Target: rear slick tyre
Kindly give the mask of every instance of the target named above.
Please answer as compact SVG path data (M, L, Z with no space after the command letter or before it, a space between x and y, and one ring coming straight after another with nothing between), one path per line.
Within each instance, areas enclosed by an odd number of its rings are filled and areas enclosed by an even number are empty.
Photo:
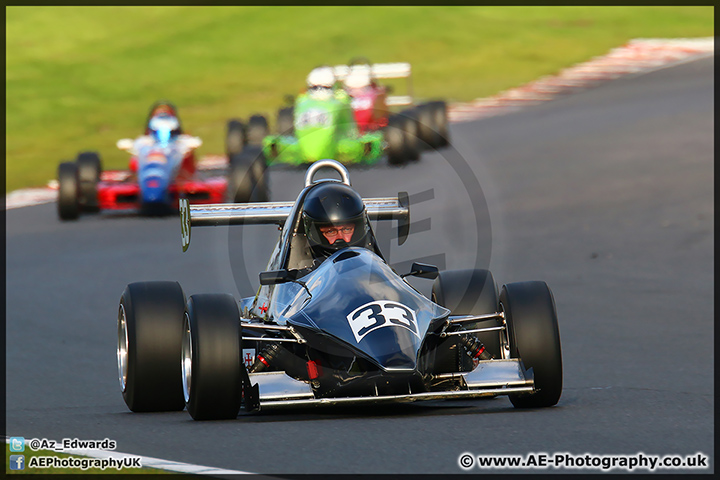
M405 137L402 117L398 115L394 115L389 118L387 127L385 128L384 135L384 139L387 145L387 155L389 164L395 166L400 166L406 163L407 161L405 149Z
M241 152L245 146L246 142L245 127L240 121L236 119L228 120L226 135L226 153L229 158Z
M248 124L246 136L247 136L247 145L261 147L263 139L269 134L269 129L267 119L261 115L254 115L250 117Z
M253 177L255 181L254 188L251 198L255 202L269 202L270 200L269 177L266 160L261 148L255 147L252 154L255 158L253 161L251 168Z
M254 177L253 168L255 158L253 154L254 147L247 147L240 153L230 157L230 169L228 181L228 197L230 202L239 203L247 203L251 202L253 192L255 188L256 182Z
M450 142L449 139L448 120L447 113L447 104L443 101L432 101L427 104L432 116L432 123L437 134L435 138L435 142L432 146L436 149L448 146Z
M270 196L269 187L269 176L267 170L267 164L261 148L256 146L247 146L241 153L230 158L230 171L228 181L228 197L230 201L236 203L265 202L269 201Z
M517 408L535 408L548 407L557 404L561 394L563 381L561 348L555 303L552 293L545 282L537 281L529 281L506 284L502 289L499 302L504 313L508 331L511 358L519 358L526 369L533 369L536 393L530 394L509 395L512 404Z
M181 411L185 405L182 388L181 365L182 322L185 308L185 296L178 282L159 281L130 283L122 294L118 314L118 337L117 354L119 379L123 397L130 410L136 412Z
M279 135L290 136L294 135L294 107L285 107L287 108L282 108L278 111L276 127L277 127L277 132Z
M462 269L456 270L441 271L433 284L431 294L432 301L451 310L451 315L482 315L496 313L498 309L498 297L496 283L492 274L489 270L481 269ZM472 359L463 353L459 341L454 337L449 337L443 342L449 349L435 362L439 365L445 365L445 370L452 365L459 365L462 360L463 371L472 370ZM496 359L502 358L500 343L500 337L498 332L480 332L473 335L483 343L488 353ZM493 327L499 326L497 320L491 319L464 325L466 329L473 329ZM454 357L449 353L453 351L457 352Z

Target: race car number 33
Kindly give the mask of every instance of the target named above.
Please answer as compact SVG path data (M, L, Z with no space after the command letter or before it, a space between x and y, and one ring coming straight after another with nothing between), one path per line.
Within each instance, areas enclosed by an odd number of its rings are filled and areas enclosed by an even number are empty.
M416 318L414 312L406 306L396 302L390 301L375 301L362 305L346 316L358 344L367 334L384 327L398 327L406 329L410 331L419 338Z

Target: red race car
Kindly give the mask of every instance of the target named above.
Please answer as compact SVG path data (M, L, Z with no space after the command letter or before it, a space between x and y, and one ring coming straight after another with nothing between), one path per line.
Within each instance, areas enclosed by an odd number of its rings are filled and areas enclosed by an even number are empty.
M200 139L183 133L180 124L175 107L167 102L159 102L151 108L146 125L145 134L135 139L124 139L117 141L117 147L133 154L127 171L102 171L100 157L96 152L83 152L78 155L76 162L61 162L58 171L59 194L58 199L58 212L61 220L76 220L80 213L93 213L102 210L119 210L134 209L143 214L169 214L178 211L178 198L186 198L192 203L220 203L225 201L228 183L226 177L203 175L197 172L193 151L203 143Z

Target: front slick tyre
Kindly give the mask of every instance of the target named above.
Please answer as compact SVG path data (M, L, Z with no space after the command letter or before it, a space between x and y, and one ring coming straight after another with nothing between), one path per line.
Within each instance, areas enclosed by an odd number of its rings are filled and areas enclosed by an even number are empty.
M429 104L422 104L416 107L418 122L418 136L422 143L428 148L435 148L440 141L434 114L433 107Z
M530 394L519 394L508 396L515 408L536 408L553 406L558 402L562 389L562 358L556 310L553 295L546 283L539 281L529 281L506 284L502 289L499 302L504 312L508 330L511 357L520 359L526 369L533 369L536 393Z
M406 156L409 161L416 161L420 159L420 142L418 137L419 133L418 118L417 114L413 109L408 109L401 113L403 120L403 129L405 145Z
M78 168L76 162L62 162L58 168L58 181L59 185L57 207L58 205L58 215L61 220L77 220L80 211L79 200L80 190Z
M241 365L241 329L237 304L230 294L201 294L191 296L188 301L184 319L182 354L182 372L184 396L188 411L194 420L235 419L240 409L242 394Z
M130 410L135 412L176 411L183 410L184 406L181 372L181 357L182 323L185 304L185 299L181 286L176 282L158 281L160 282L140 282L129 284L121 296L118 318L118 345L117 350L119 379L124 400Z
M95 213L99 211L97 186L100 180L102 170L100 158L98 152L80 152L77 158L79 185L79 200L82 206L82 211L90 213Z

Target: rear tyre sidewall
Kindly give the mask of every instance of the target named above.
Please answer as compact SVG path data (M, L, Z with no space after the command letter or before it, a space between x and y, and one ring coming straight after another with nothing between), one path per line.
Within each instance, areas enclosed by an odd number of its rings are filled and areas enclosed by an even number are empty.
M127 372L124 391L121 384L121 391L126 404L133 412L172 411L182 411L185 403L182 390L181 359L182 324L185 305L185 299L181 286L176 282L136 282L128 285L122 295L118 315L118 351L122 343L121 324L124 314L125 328L127 335ZM121 378L122 371L118 352L118 371Z
M561 395L563 381L561 348L555 303L552 293L545 282L537 281L511 283L502 287L499 303L504 312L508 330L511 357L520 359L526 369L533 368L536 393L526 394L510 395L510 400L516 408L538 408L556 405Z
M190 338L185 338L186 345L190 345L190 354L183 352L183 357L188 356L192 359L186 396L188 411L194 420L234 419L238 416L242 398L241 361L241 330L237 304L230 294L203 294L192 296L188 299L184 323L184 331L189 331Z

